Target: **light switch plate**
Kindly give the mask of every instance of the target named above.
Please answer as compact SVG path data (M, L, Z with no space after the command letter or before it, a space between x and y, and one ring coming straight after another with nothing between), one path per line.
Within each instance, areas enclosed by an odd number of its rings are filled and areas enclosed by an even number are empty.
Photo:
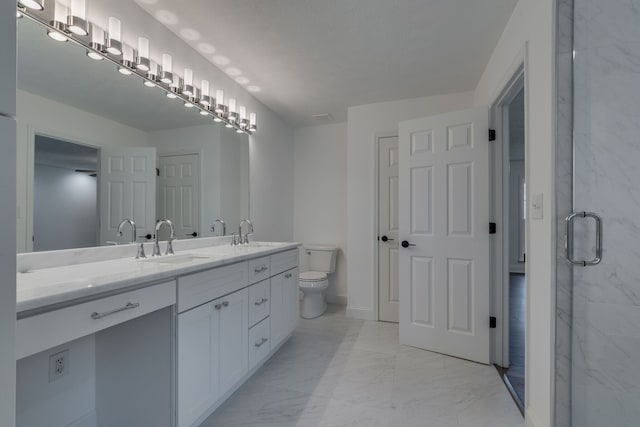
M531 201L531 218L535 220L540 220L544 218L543 209L543 193L539 193L532 196Z

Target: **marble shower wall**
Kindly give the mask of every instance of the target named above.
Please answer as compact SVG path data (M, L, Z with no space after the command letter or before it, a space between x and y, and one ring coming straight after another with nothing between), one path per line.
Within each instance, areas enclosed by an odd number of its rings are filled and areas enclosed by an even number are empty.
M574 209L595 212L602 217L604 225L604 255L601 265L573 268L573 313L561 313L559 324L572 318L571 383L571 424L579 427L622 426L637 426L640 418L640 292L640 164L640 2L636 0L574 0L574 137L575 145L574 168ZM593 226L585 227L576 235L577 254L593 254ZM565 360L559 354L557 374L564 374ZM556 409L559 416L565 404L558 395ZM570 291L563 295L559 285L558 300L570 297ZM557 393L564 383L562 377L557 384ZM558 340L564 341L563 332L558 331Z
M557 88L556 109L557 118L556 129L556 217L557 230L556 234L557 256L556 279L556 346L555 369L555 427L571 427L571 385L572 309L572 270L565 258L564 245L564 220L571 212L573 208L572 198L573 188L573 67L573 14L574 0L557 0L556 80Z

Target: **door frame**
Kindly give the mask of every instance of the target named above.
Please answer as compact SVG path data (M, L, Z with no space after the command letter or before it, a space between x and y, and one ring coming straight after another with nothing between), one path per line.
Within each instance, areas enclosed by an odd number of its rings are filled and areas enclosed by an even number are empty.
M186 155L194 155L198 156L199 176L198 175L199 195L198 193L199 201L199 226L200 230L198 238L205 237L210 237L209 235L210 227L205 225L203 199L204 201L204 191L202 177L203 168L204 166L202 149L186 149L180 150L162 152L158 151L157 154L157 167L159 168L161 157L170 157ZM156 217L160 211L159 200L160 189L159 180L160 177L156 174L157 181L156 190ZM161 218L155 218L158 220Z
M527 58L526 47L502 85L500 90L490 108L490 128L496 130L496 140L492 142L490 149L491 191L491 218L497 225L497 232L491 242L491 270L490 274L492 297L491 314L497 318L495 331L492 335L491 363L507 368L509 360L509 293L510 271L509 248L509 181L509 151L508 106L522 89L525 93L525 182L529 182L529 148L528 133L529 113L527 105L528 94L527 87ZM526 335L528 335L529 293L527 283L527 264L525 264L526 310ZM529 240L529 215L525 221L525 239L527 249ZM530 201L529 186L527 186L526 199Z
M374 207L374 236L376 236L375 242L374 259L374 281L375 285L374 298L374 321L380 321L380 307L379 294L380 290L379 271L379 259L380 255L379 244L377 239L379 230L379 174L379 159L380 139L392 137L399 137L399 132L396 127L396 130L376 132L374 135L374 175Z

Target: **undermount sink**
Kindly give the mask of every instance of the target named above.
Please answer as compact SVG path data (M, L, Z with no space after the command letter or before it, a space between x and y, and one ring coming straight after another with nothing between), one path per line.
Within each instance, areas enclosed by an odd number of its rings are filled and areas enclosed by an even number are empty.
M205 260L210 260L212 257L207 256L192 254L179 254L177 255L166 255L154 257L143 260L143 262L155 263L162 264L177 264L186 263L194 261Z

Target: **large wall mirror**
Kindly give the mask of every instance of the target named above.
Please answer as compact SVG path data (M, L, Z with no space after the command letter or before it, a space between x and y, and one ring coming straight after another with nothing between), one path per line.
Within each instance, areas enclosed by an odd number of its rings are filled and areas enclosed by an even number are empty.
M221 126L177 100L169 101L163 91L144 86L140 79L118 73L111 62L88 59L85 49L71 42L56 42L50 39L41 25L29 19L18 19L18 129L17 252L54 250L128 243L132 237L128 227L123 236L118 235L118 226L123 219L132 219L137 225L139 242L153 236L155 222L162 218L172 219L178 239L222 235L223 227L214 220L221 219L231 231L242 218L249 218L249 137Z

